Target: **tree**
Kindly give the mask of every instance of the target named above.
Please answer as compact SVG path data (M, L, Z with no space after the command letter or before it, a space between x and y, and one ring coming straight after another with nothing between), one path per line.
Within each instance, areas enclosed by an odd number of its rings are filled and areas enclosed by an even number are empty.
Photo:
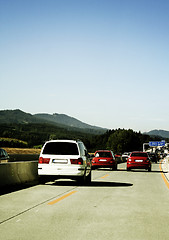
M107 143L107 148L109 148L113 150L114 152L119 153L128 152L136 150L142 150L142 145L140 137L140 133L137 133L130 129L128 130L122 129L118 129L109 136Z

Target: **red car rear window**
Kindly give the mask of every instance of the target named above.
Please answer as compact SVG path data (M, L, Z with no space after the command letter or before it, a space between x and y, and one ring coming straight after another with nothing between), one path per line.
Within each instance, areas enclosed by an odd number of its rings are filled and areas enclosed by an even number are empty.
M95 155L95 157L100 157L111 158L112 157L110 152L97 152Z
M134 156L141 157L148 157L147 153L133 153L132 152L131 157L136 157Z

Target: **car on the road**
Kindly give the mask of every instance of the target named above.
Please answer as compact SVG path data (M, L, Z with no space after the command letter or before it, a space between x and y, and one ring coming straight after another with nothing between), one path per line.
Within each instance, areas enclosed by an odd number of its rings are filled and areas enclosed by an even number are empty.
M166 157L166 154L162 152L163 153L160 153L159 157L162 159Z
M145 169L149 171L151 171L151 164L150 159L147 153L148 152L135 151L131 153L127 160L127 171L131 170L132 169Z
M38 173L40 182L45 182L48 180L55 180L61 178L66 178L76 180L81 184L91 183L91 163L86 147L82 141L70 140L51 140L46 142L42 148L39 158L38 169Z
M125 161L127 160L130 154L130 152L124 152L122 155L122 160Z
M121 158L121 153L116 153L115 156L115 158Z
M153 162L157 163L158 161L158 155L157 154L152 152L148 152L148 156L149 156L151 162Z
M111 168L113 170L117 170L117 161L115 157L113 152L110 150L97 150L94 155L94 158L92 160L92 169L103 168Z
M5 152L7 151L1 148L0 149L0 162L7 162L9 160L9 156L7 152Z

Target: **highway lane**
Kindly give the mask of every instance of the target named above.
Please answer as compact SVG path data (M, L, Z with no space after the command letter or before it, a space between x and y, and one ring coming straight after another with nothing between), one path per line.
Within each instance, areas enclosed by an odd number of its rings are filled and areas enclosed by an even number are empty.
M39 185L0 196L0 233L1 239L5 240L50 239L61 239L68 240L73 239L77 240L84 239L107 239L139 240L148 239L169 240L169 191L161 175L159 164L153 164L152 172L148 172L143 170L127 172L125 163L118 166L118 171L100 170L96 170L92 172L92 184L89 186L77 186L76 182L65 180L50 182L44 185Z

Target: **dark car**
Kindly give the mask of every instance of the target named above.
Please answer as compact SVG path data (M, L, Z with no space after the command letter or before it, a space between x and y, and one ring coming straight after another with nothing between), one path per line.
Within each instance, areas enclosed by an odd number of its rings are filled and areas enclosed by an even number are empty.
M0 162L4 162L5 161L6 162L9 158L8 154L4 149L0 148Z
M111 168L113 170L117 170L117 162L115 158L114 153L110 150L99 150L95 152L94 157L92 160L92 169L101 168Z
M127 171L131 170L132 169L145 169L149 171L151 171L151 164L150 159L147 153L148 152L134 151L136 152L132 152L127 160Z
M155 153L148 153L148 155L150 159L151 162L153 162L157 163L158 161L158 155Z

